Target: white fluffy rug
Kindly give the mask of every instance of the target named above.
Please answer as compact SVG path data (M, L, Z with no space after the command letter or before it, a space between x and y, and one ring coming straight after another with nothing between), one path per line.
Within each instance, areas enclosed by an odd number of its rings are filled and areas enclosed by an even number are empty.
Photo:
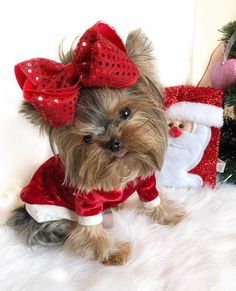
M171 227L151 224L145 216L136 213L135 209L125 209L114 213L114 226L112 230L120 239L132 241L133 246L132 254L127 264L123 266L104 266L95 261L88 260L80 257L74 257L64 253L62 249L28 248L21 243L7 227L0 227L0 291L7 291L84 291L111 291L133 291L163 291L232 291L236 291L236 187L224 185L214 191L207 189L197 190L177 190L168 191L168 196L186 204L186 208L189 213L187 218L177 226Z

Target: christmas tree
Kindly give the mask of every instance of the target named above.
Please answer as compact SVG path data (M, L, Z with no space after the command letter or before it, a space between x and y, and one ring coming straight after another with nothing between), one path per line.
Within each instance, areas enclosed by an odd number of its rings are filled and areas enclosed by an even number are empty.
M224 105L226 113L224 120L224 125L222 129L220 144L220 149L219 156L226 164L225 168L224 173L219 174L219 180L225 182L233 183L236 184L236 116L236 83L231 87L226 89L224 96ZM230 22L224 26L219 30L222 34L221 42L223 40L225 48L230 41L232 41L232 36L236 30L236 21L233 22ZM233 42L228 55L227 59L235 59L236 63L236 41Z

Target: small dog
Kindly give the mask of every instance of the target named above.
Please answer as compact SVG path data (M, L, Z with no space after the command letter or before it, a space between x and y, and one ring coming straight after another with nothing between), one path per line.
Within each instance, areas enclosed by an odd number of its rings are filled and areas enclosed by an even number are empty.
M61 86L62 91L49 91L58 83L58 79L54 82L54 75L50 66L50 74L42 73L45 66L45 59L39 59L40 66L35 65L34 61L24 64L22 71L31 74L33 69L42 75L44 82L38 85L39 77L34 75L37 88L32 88L32 78L27 84L25 75L19 74L19 67L16 67L16 75L21 86L24 82L24 96L27 101L23 102L20 111L34 124L49 135L51 145L57 148L58 153L39 168L29 185L22 190L21 197L27 205L15 210L8 222L24 239L30 245L40 244L47 245L60 243L73 252L95 258L104 264L125 264L131 250L130 242L122 242L110 237L102 225L102 212L123 202L136 190L140 196L143 208L153 221L163 224L176 224L184 217L184 210L169 199L159 198L155 183L154 172L162 167L167 141L167 126L164 118L162 89L158 79L150 42L140 30L129 33L125 47L114 30L103 23L99 22L82 37L76 49L65 55L61 52L61 59L64 64L62 74L56 62L56 73L60 75L60 82L66 78L72 89L60 95L67 86ZM73 114L68 115L67 121L63 120L66 111L64 95L69 94L75 89L77 96L70 103ZM82 73L79 80L85 80L82 86L77 81L73 70L69 66L77 67L75 61L79 54L85 69L77 68ZM88 59L99 67L104 66L101 72L96 71L95 78L85 79L93 72L86 67ZM49 92L54 99L49 102L46 92L48 82ZM83 54L85 46L90 46L89 51ZM109 73L109 77L103 75L105 69ZM61 102L64 113L57 106ZM96 49L105 49L106 54ZM45 99L48 104L39 103ZM116 66L116 72L111 71ZM126 65L121 64L125 59ZM64 97L59 100L59 95ZM116 48L112 48L115 42ZM56 114L51 112L58 110Z

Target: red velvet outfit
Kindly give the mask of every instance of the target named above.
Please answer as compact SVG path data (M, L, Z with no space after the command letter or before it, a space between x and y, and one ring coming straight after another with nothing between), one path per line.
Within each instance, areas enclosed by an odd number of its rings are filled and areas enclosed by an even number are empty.
M144 203L146 207L154 207L158 205L160 201L156 187L156 183L155 176L153 175L143 180L139 177L135 183L131 182L122 190L115 190L108 192L94 190L88 193L86 193L79 191L75 188L67 186L64 183L65 170L59 156L54 156L41 165L34 175L28 186L23 189L21 193L21 198L26 204L26 208L29 213L36 221L40 222L64 219L77 220L83 225L92 225L102 223L102 212L110 208L112 208L123 202L136 191L138 192L140 199Z

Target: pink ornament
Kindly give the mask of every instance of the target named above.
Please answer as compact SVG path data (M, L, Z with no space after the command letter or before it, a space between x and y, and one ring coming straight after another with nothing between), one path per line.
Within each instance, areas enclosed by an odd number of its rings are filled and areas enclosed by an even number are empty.
M217 88L223 89L227 89L235 84L236 84L236 59L231 59L224 62L225 63L219 62L215 63L212 67L211 74L210 74L212 85L213 86Z

